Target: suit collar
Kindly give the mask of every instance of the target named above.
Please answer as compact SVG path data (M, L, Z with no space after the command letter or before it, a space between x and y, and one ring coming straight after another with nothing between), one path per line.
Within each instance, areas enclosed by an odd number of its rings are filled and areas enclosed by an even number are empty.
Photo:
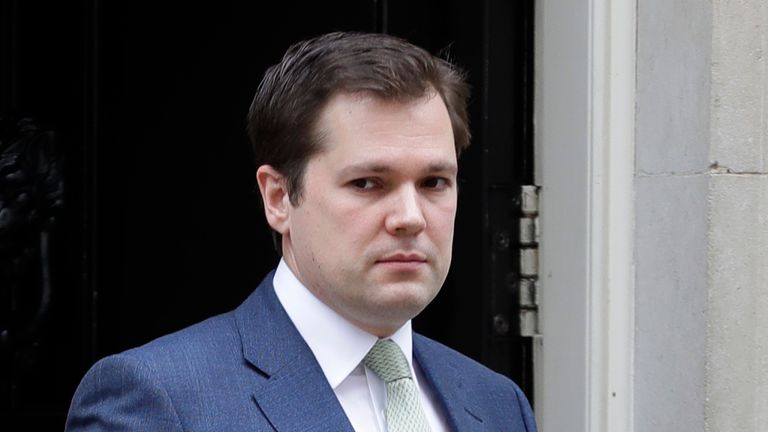
M282 258L273 276L274 291L281 305L303 339L310 348L331 387L335 389L356 369L379 338L361 329L350 322L320 300L307 288L301 283ZM389 338L396 342L407 359L410 367L412 364L412 337L411 322L408 321Z
M270 273L251 296L234 312L242 343L244 359L266 378L254 390L252 398L277 431L320 430L337 430L352 431L351 425L311 351L299 334L277 299L272 286L273 273Z
M434 342L429 341L421 335L413 334L414 356L430 386L444 408L444 412L452 431L479 431L483 430L482 410L468 399L462 370L448 357L434 349Z

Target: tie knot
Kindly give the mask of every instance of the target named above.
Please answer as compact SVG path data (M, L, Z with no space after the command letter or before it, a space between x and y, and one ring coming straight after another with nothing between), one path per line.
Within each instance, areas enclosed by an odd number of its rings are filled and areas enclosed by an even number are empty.
M386 383L389 383L396 380L404 378L411 378L409 365L404 355L397 344L391 340L387 339L379 339L366 356L365 361L365 365L370 369Z

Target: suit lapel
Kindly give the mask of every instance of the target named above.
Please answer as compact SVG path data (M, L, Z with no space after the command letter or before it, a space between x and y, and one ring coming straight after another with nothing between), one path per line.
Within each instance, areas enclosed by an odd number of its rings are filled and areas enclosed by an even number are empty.
M451 430L459 432L470 431L483 431L483 420L480 414L482 411L467 399L463 375L459 369L447 358L431 348L421 335L414 334L413 340L414 352L414 357L433 391L440 401L448 420Z
M336 397L318 366L311 365L303 361L298 361L282 369L267 380L262 387L254 391L253 397L261 410L277 431L291 431L330 430L349 431L353 430Z
M272 286L272 273L270 273L251 296L235 312L236 320L243 346L243 357L266 378L253 392L252 397L264 415L277 431L302 431L319 430L354 431L314 356L279 303Z

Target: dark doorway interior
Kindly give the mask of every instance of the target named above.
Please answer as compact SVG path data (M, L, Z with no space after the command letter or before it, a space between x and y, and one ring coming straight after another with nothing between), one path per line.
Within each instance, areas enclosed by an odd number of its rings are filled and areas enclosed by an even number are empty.
M531 181L532 0L514 2L459 0L360 0L255 2L243 1L170 5L160 2L69 2L9 0L2 5L2 56L0 60L3 148L19 133L17 120L30 117L39 131L52 131L64 195L46 227L46 258L40 258L40 237L1 237L4 266L0 278L0 417L24 421L25 426L61 429L71 395L85 370L98 358L142 343L238 305L278 261L253 188L253 168L244 128L245 115L261 75L295 41L332 30L382 31L402 36L436 53L444 50L468 71L474 94L471 104L473 145L461 159L460 201L452 271L440 297L414 322L417 329L512 377L531 394L530 355L517 323L515 229L519 214L518 187ZM17 261L22 248L30 252L25 267ZM44 296L49 302L43 314L35 313ZM50 294L41 294L42 279L49 280ZM7 202L19 198L8 190Z

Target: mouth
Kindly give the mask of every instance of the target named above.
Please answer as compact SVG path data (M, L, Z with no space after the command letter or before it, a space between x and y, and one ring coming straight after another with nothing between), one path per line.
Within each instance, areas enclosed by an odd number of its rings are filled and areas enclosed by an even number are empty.
M424 254L417 252L397 252L380 258L377 262L425 262L428 260Z
M425 255L417 252L410 252L406 253L402 252L387 255L376 261L376 265L384 266L393 270L402 271L410 271L418 269L425 265L428 261Z

